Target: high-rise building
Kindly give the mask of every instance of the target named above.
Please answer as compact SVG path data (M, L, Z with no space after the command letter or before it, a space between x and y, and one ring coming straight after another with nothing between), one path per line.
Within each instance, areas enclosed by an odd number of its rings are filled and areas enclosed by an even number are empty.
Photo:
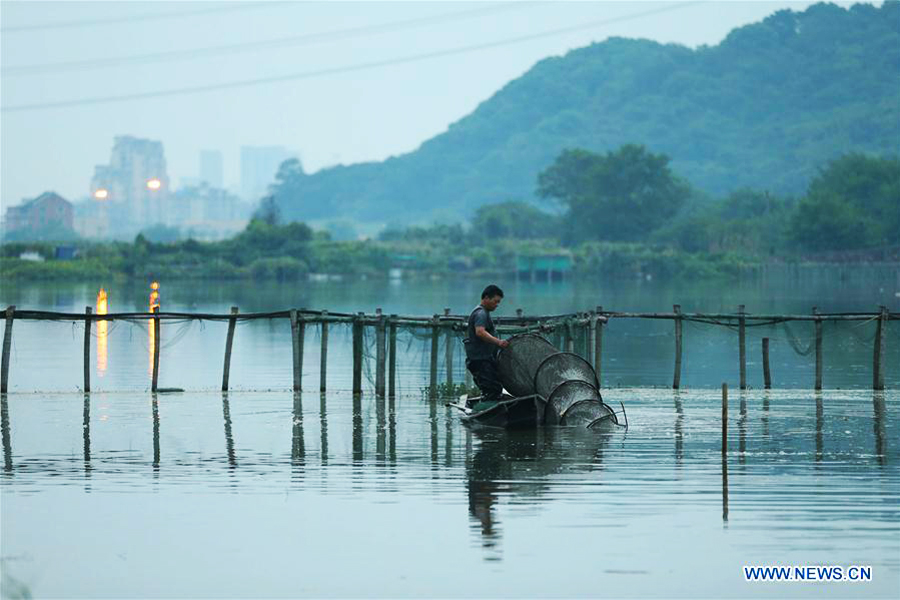
M282 146L268 146L262 147L242 146L240 154L241 158L241 187L242 195L246 201L256 204L267 192L269 185L274 182L275 176L282 162L292 157L290 152Z
M115 220L121 228L131 231L136 231L153 224L163 222L164 205L169 195L170 186L162 142L126 136L115 137L109 165L97 165L91 183L91 195L95 201L106 204L116 216Z
M210 186L214 188L223 188L223 157L221 152L216 150L201 150L199 161L199 178L201 182L205 182Z

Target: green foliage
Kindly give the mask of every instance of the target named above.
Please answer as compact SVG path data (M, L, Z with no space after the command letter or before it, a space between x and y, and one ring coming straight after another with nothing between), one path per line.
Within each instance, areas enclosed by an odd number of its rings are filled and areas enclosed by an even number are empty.
M743 188L767 188L774 197L800 197L820 166L840 152L896 153L900 136L900 3L890 0L878 6L858 4L848 8L818 3L801 12L780 11L758 23L735 29L717 46L692 49L672 44L613 38L542 61L480 104L475 111L410 153L381 162L329 168L308 176L299 169L286 169L272 189L286 219L332 218L349 214L363 221L410 223L470 218L478 207L507 198L532 199L535 177L569 147L601 153L635 142L674 158L671 167L695 187L719 198Z
M559 233L559 218L524 202L510 201L501 203L484 205L477 209L471 223L470 240L474 243L484 243L489 240L510 239L522 240L546 238L556 238Z
M80 239L80 236L73 230L67 227L56 224L52 224L34 231L27 229L14 230L3 233L3 242L37 242L41 241L50 242L72 242Z
M140 234L144 240L160 243L168 243L177 241L181 239L181 231L176 227L171 227L161 224L156 224L141 231Z
M565 150L551 166L538 176L538 193L541 197L557 199L568 208L565 220L567 239L575 241L598 240L630 241L642 239L667 222L678 212L690 194L690 188L673 174L668 166L669 157L648 152L643 146L626 145L615 151L600 155L581 149Z
M455 399L465 394L476 396L481 393L475 388L468 388L465 383L459 383L451 384L446 382L442 382L434 386L430 384L421 388L422 397L429 398L433 397L447 399ZM432 395L433 386L436 394Z
M308 266L302 261L288 257L279 257L275 258L260 258L255 260L249 267L251 273L254 279L261 280L274 279L278 281L294 281L308 273Z
M792 221L793 238L803 250L813 251L851 250L876 246L894 245L900 243L900 161L897 157L879 158L853 153L830 162L811 183L807 194L800 202Z

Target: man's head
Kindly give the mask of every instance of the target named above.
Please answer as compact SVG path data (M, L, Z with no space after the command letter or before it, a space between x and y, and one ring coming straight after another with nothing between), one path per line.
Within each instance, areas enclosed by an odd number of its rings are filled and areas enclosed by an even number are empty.
M501 302L504 295L502 290L498 286L491 284L484 289L481 296L481 306L490 312L494 311Z

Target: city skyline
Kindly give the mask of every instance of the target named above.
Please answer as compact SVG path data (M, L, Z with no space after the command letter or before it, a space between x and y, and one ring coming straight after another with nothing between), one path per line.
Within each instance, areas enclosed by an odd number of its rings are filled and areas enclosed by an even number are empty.
M2 170L0 200L7 207L51 189L69 198L81 198L88 187L83 173L103 161L111 138L124 134L165 141L172 181L197 175L197 154L206 148L223 152L224 188L234 189L238 184L240 146L283 146L302 156L308 173L337 164L378 161L411 151L464 116L541 60L615 36L641 38L693 47L716 44L734 28L757 21L783 8L802 10L813 2L623 3L619 2L535 3L267 3L248 10L212 11L166 18L166 14L216 4L190 3L135 3L3 3ZM21 109L54 102L226 85L223 89L56 108Z

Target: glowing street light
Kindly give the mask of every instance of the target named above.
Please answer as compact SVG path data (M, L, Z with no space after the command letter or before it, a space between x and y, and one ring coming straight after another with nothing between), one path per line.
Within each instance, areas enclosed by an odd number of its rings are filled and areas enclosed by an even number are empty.
M104 188L100 188L95 191L93 195L95 199L100 200L106 200L109 196L109 191Z
M150 178L146 183L147 188L152 191L156 191L160 189L162 185L161 181L157 178Z

